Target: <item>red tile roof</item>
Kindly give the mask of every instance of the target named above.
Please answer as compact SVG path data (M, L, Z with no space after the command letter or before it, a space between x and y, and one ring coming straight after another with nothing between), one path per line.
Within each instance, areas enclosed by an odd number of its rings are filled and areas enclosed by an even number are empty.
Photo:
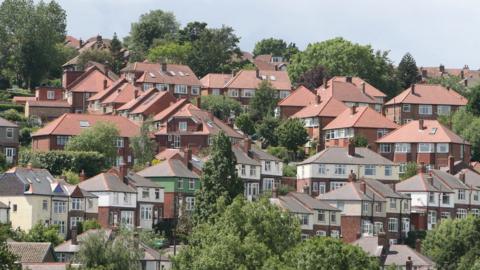
M320 104L313 103L305 107L290 117L293 118L299 118L320 117L336 117L348 108L344 103L337 100L330 96L327 100L320 100Z
M102 101L117 90L117 89L125 83L128 81L124 78L123 78L114 82L106 89L97 93L88 99L88 101L94 101L98 100Z
M286 71L276 71L260 70L259 73L260 78L257 78L256 74L256 70L240 70L225 87L235 89L256 89L262 80L262 77L269 81L275 89L280 90L291 90L291 84L290 80Z
M118 107L118 111L128 110L132 110L136 108L138 106L145 100L155 93L159 92L157 91L160 91L155 88L150 88L150 89L146 91L141 94L136 98L129 101L123 105L119 108Z
M185 65L167 64L166 72L162 71L162 65L159 63L137 62L126 65L128 66L121 71L123 72L137 72L144 73L135 81L138 83L155 83L176 84L180 85L201 86L200 81L190 67Z
M423 120L424 124L423 123L424 128L419 130L419 120L416 120L402 126L396 130L391 132L378 140L377 139L377 143L448 143L469 144L468 142L458 135L441 124L436 120Z
M412 87L408 88L392 99L384 105L389 105L402 103L415 104L428 104L451 105L465 106L469 101L452 89L448 90L448 89L440 85L434 84L415 84L413 94L412 91Z
M332 96L336 99L343 102L349 102L373 104L380 104L383 102L378 101L373 97L367 94L365 90L364 94L361 89L354 85L355 84L339 81L333 81L328 84L326 89L322 86L317 88L317 92L323 99Z
M300 86L290 94L290 95L283 99L278 103L278 106L288 106L303 107L315 102L315 93L303 86Z
M74 92L93 92L97 93L105 90L104 87L104 80L108 81L107 82L107 89L113 82L113 80L100 71L100 69L96 66L90 66L84 73L71 83L67 86L67 90Z
M87 114L73 114L69 113L63 115L49 123L44 127L32 134L32 137L50 135L68 135L72 136L79 135L86 127L81 127L81 125L85 124L91 127L100 122L104 122L113 123L118 128L120 137L133 137L138 135L140 129L138 125L132 121L122 116Z
M31 101L36 100L36 97L17 96L14 96L12 101L14 102L12 103L25 104L26 102L27 101Z
M160 102L168 102L169 105L171 103L167 101L171 101L173 104L176 100L176 98L168 91L158 91L157 89L157 92L153 93L150 97L146 99L142 102L134 109L129 112L129 113L134 114L139 114L143 113L149 109L153 106L157 106L160 107L159 104L155 104L156 101L163 100ZM157 112L161 111L169 107L168 104L166 107L162 108L155 108Z
M113 93L103 100L102 104L116 103L123 104L135 99L135 91L137 91L137 93L141 93L141 90L129 83L124 83Z
M230 74L220 74L210 73L201 78L200 81L203 88L216 88L220 89L225 87L224 86L234 77Z
M356 86L357 88L362 89L362 83L366 84L365 85L365 91L367 95L374 97L386 97L386 95L381 91L370 84L359 77L352 77L352 84ZM330 84L334 81L346 82L346 76L336 76L332 78L331 78L328 83Z
M153 119L154 121L158 121L162 122L167 120L171 115L175 113L185 105L189 101L186 99L180 99L176 101L178 102L172 103L169 107L155 115Z
M395 129L399 127L399 126L384 116L373 109L367 106L361 107L355 107L355 113L352 113L353 108L348 108L345 110L326 126L323 128L326 130L330 129L349 128L357 127L366 128L376 128Z

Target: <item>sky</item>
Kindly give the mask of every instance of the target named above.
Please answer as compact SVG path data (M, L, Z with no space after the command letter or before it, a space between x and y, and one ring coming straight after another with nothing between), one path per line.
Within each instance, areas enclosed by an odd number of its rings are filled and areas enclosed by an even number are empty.
M466 63L471 69L480 67L480 1L474 0L234 0L57 0L67 12L67 30L69 35L84 39L99 34L105 37L111 37L115 31L121 37L128 35L131 23L137 21L140 15L154 9L160 9L173 12L182 26L191 21L204 21L211 27L232 26L239 37L241 50L252 51L256 41L270 37L281 38L288 42L293 42L302 50L309 44L340 36L359 44L370 44L374 49L390 51L390 58L397 64L406 52L410 52L416 60L418 66L436 66L443 64L448 67L463 67Z

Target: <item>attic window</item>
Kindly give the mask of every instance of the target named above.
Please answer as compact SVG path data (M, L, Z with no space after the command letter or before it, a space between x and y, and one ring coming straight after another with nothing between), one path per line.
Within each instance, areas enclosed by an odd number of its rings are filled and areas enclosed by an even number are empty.
M211 121L207 121L207 125L210 127L213 127L213 123Z
M90 125L88 121L80 121L80 127L85 128L86 127L90 127Z
M185 76L185 74L181 71L180 71L177 73L181 76Z
M436 134L437 128L432 128L430 132L428 133L432 135Z

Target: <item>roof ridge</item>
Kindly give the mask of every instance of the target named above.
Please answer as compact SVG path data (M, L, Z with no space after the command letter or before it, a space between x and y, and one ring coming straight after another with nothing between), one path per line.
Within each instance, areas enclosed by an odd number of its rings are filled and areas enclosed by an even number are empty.
M91 73L96 69L97 70L104 75L105 75L104 73L100 71L100 70L96 65L92 65L85 70L83 74L82 74L78 77L72 82L68 85L65 87L69 89L75 86L76 85Z
M363 115L368 109L369 107L367 106L362 107L364 108L360 107L359 110L363 110L364 111L360 111L359 114L356 119L352 125L354 127Z

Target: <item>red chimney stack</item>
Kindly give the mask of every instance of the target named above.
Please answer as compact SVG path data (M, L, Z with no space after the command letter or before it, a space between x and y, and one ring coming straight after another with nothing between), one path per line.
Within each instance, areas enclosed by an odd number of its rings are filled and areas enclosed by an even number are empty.
M108 83L107 79L104 79L103 82L103 89L107 89L108 87Z
M448 165L449 173L453 175L455 174L454 168L454 164L455 162L454 157L450 155L449 157L448 155Z
M361 192L365 194L366 192L366 182L362 180L360 183L360 188Z
M245 138L247 139L244 139L244 152L248 155L250 151L251 147L251 140L249 138Z
M192 160L192 150L188 147L184 149L184 156L183 160L185 165L186 166L190 169L191 168L190 163L191 158Z
M128 181L127 177L126 177L128 172L127 165L125 164L121 164L119 168L119 176L122 181L127 185L129 184Z
M412 84L411 87L411 93L414 94L415 94L415 84Z
M423 130L425 128L424 124L424 120L423 119L419 119L418 121L419 125L419 130Z
M353 141L349 141L348 146L348 155L352 157L356 156L355 155L355 146Z

